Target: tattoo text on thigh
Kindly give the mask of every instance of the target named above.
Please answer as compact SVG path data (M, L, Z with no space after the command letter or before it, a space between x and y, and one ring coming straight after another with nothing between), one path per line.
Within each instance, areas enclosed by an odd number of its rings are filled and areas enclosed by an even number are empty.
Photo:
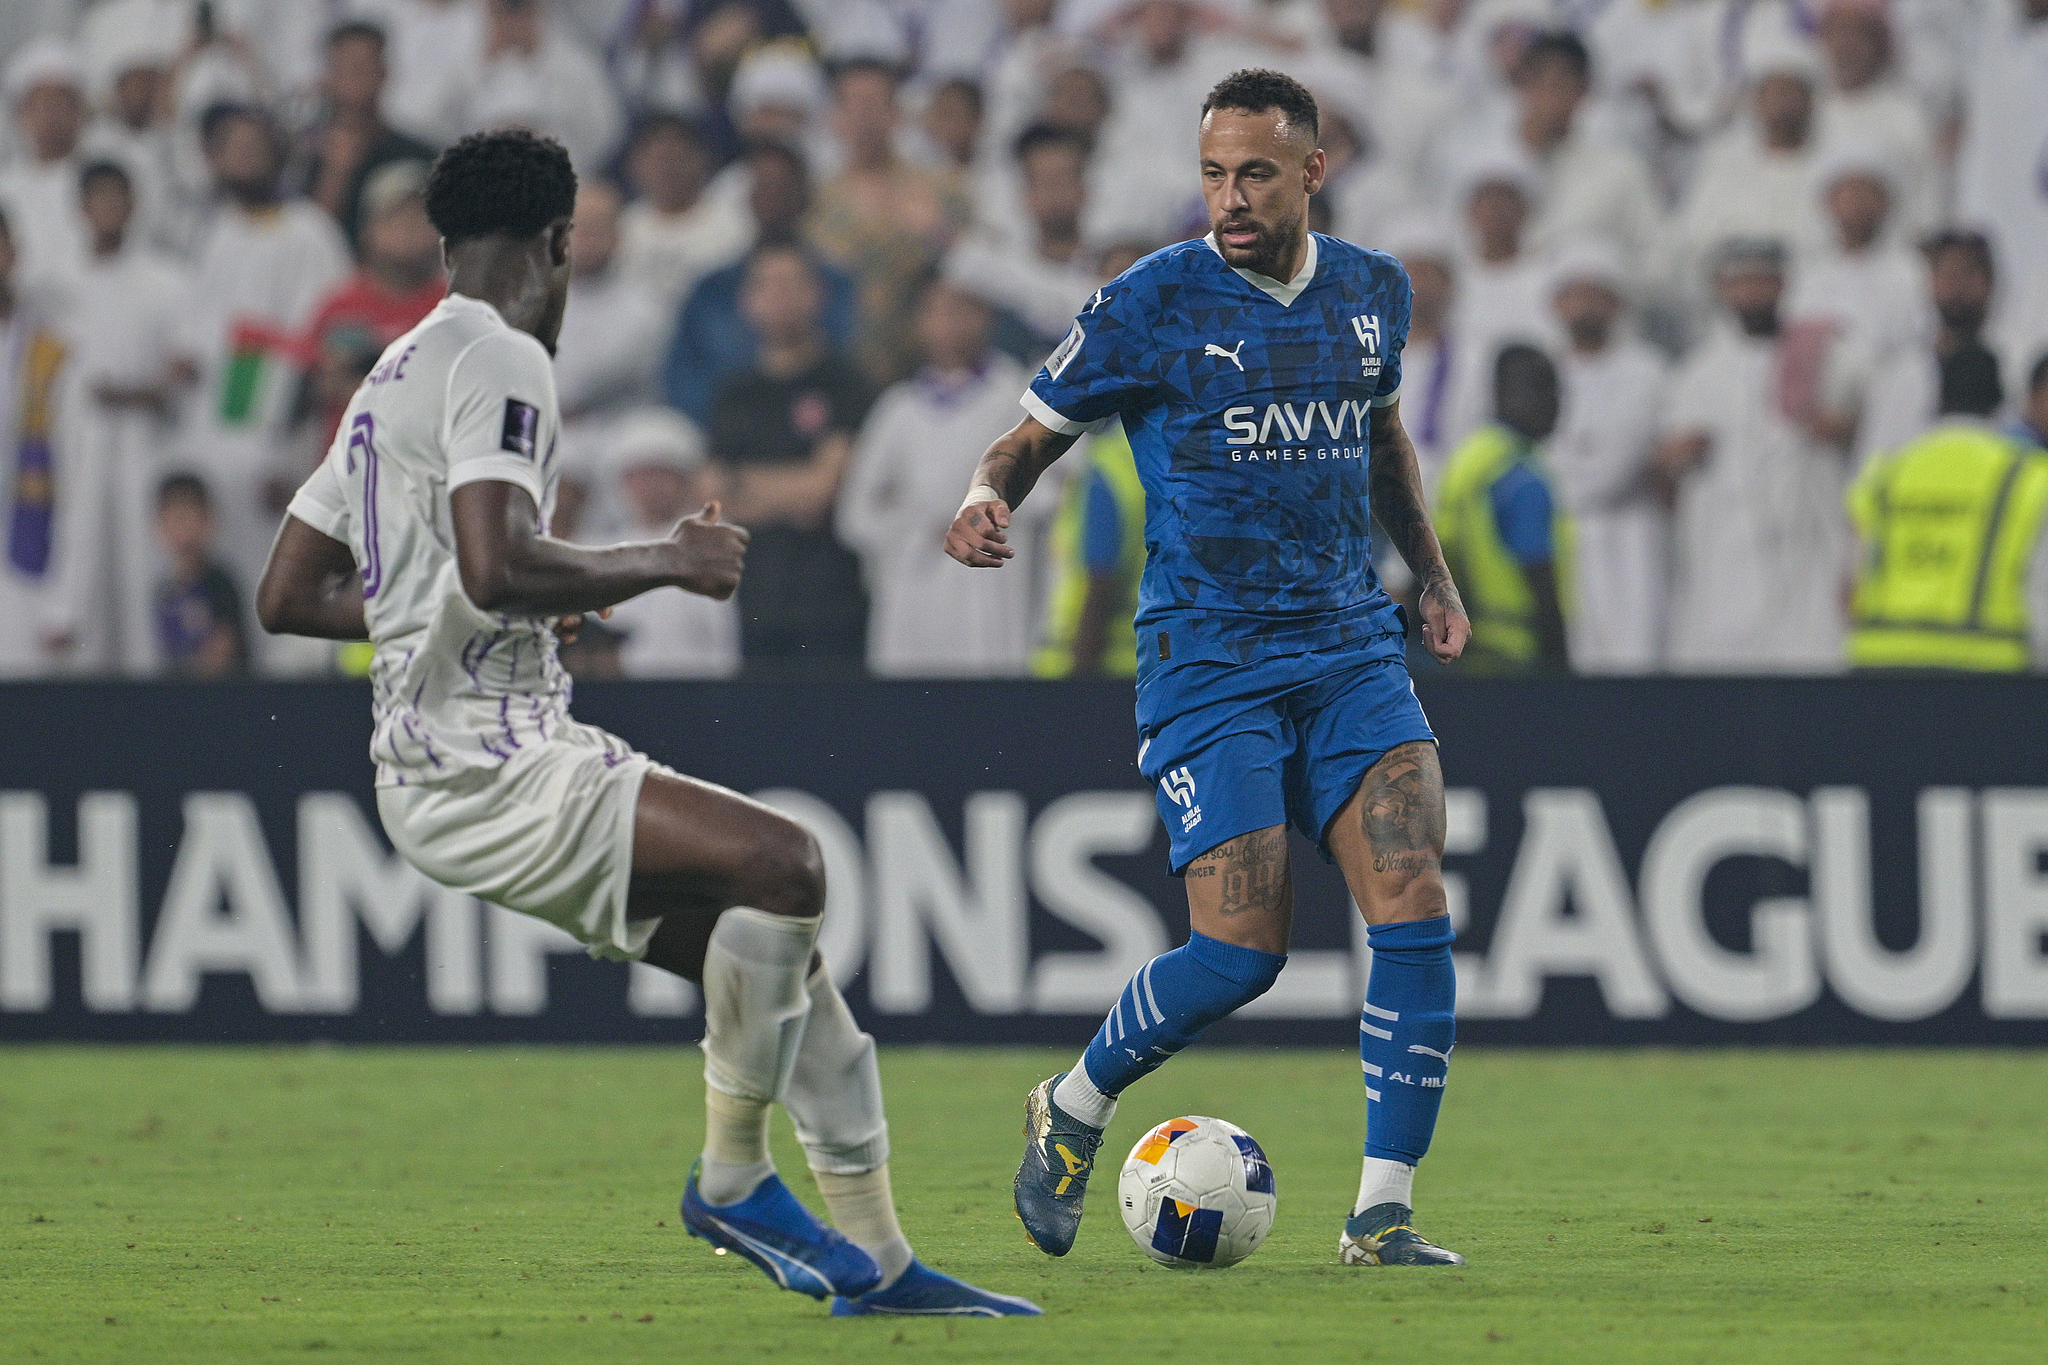
M1373 871L1413 877L1439 866L1446 833L1442 783L1434 747L1417 741L1395 748L1371 772L1361 805L1362 828L1373 854Z
M1289 884L1289 857L1285 829L1277 827L1247 834L1223 843L1188 867L1188 877L1220 876L1218 913L1226 918L1252 911L1270 909L1284 900Z

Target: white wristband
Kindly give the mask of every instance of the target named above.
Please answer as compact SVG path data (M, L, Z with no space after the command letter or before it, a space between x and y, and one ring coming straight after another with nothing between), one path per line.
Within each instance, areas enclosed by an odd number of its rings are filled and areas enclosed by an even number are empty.
M963 512L975 504L992 501L1003 501L1003 495L989 485L979 484L970 489L958 511Z

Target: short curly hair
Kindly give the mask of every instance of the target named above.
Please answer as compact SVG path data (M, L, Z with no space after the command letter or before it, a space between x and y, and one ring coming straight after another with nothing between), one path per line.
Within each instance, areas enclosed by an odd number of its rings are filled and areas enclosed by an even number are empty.
M501 234L518 240L533 237L573 212L577 183L567 152L557 141L522 129L504 129L470 134L443 151L433 164L425 190L425 209L431 222L448 246Z
M1312 143L1319 141L1319 115L1316 100L1308 88L1295 78L1279 71L1261 68L1250 68L1237 71L1226 77L1212 89L1202 107L1203 117L1218 109L1258 114L1277 108L1290 126L1307 132Z

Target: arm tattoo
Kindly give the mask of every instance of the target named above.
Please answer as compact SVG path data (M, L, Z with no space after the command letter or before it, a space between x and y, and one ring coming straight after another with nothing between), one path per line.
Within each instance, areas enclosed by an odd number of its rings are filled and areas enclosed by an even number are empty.
M1439 867L1446 836L1446 817L1441 773L1434 744L1413 741L1393 749L1368 773L1361 800L1361 818L1374 872L1410 878Z
M1462 612L1462 605L1429 519L1415 449L1400 420L1397 403L1372 410L1370 488L1373 512L1415 574L1424 598L1436 597L1442 605Z
M1268 911L1286 904L1291 891L1291 875L1285 827L1273 827L1244 835L1221 844L1195 861L1186 874L1191 877L1221 876L1218 911L1225 919L1253 911Z
M1074 437L1063 438L1040 427L1036 440L1021 427L1000 438L989 447L977 466L974 477L974 484L985 484L998 492L1007 506L1014 511L1034 487L1041 474L1073 444Z

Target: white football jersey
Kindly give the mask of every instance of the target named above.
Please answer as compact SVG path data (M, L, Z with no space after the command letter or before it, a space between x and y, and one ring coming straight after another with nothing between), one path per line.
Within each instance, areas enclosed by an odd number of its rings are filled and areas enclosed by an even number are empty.
M522 749L546 741L567 728L570 689L547 619L483 612L470 602L460 582L450 504L453 489L482 479L508 482L526 490L540 510L543 526L553 510L559 419L551 360L536 338L510 327L490 303L451 293L414 329L391 344L350 402L327 457L291 502L289 513L350 547L362 578L366 621L373 644L374 728L371 751L380 787L436 783L476 769L495 769Z

